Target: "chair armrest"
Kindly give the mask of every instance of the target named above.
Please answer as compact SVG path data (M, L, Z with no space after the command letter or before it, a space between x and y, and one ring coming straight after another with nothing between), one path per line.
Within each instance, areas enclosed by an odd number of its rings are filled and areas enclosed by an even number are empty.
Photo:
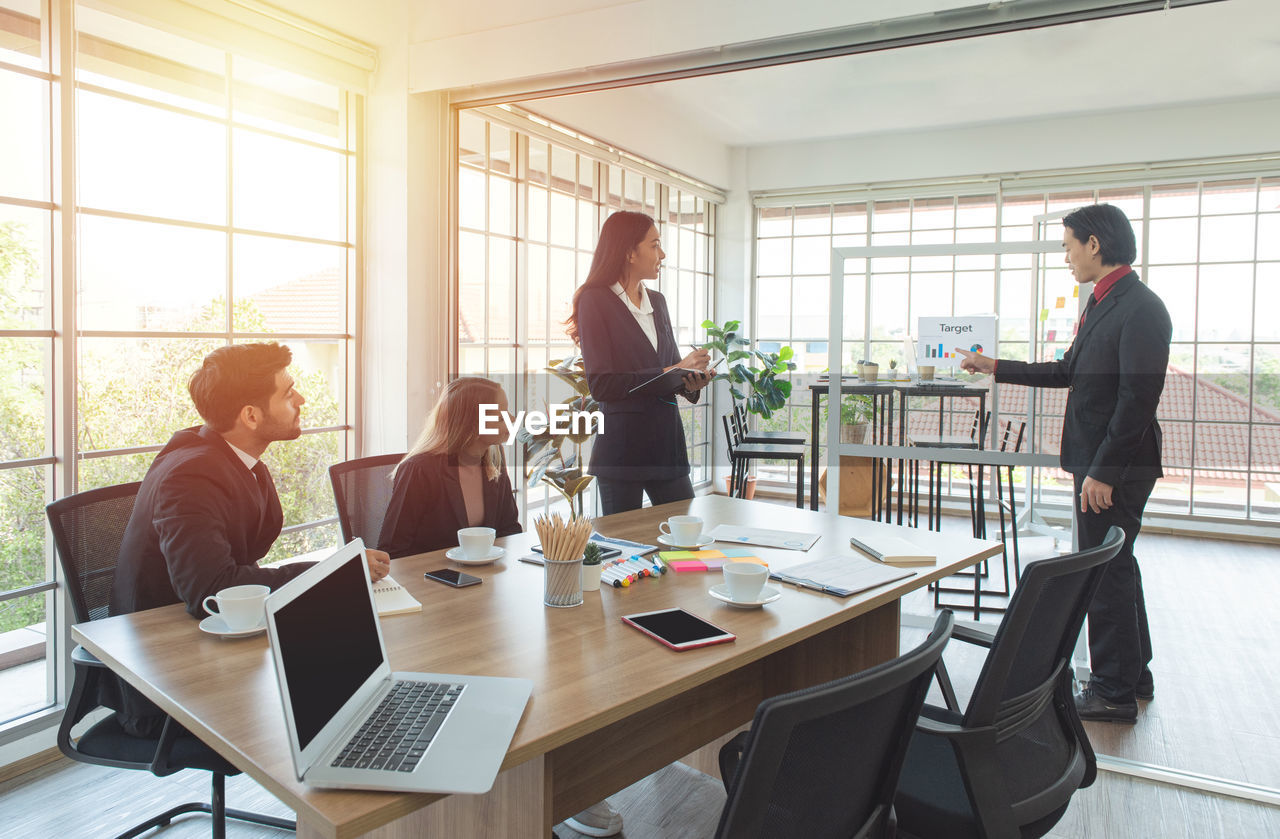
M952 638L988 648L991 648L994 642L994 634L984 630L974 629L957 623L953 631Z
M108 667L102 661L80 645L76 645L71 654L71 659L73 664L93 667L104 668Z

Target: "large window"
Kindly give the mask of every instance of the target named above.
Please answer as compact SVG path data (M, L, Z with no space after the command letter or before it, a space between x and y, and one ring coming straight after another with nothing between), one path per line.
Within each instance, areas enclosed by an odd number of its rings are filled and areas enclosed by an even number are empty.
M826 299L831 247L1016 242L1061 237L1060 214L1095 200L1119 205L1132 220L1140 244L1136 269L1168 305L1174 325L1173 345L1159 417L1164 431L1165 477L1158 485L1148 511L1255 521L1280 519L1280 331L1273 325L1280 277L1280 178L1257 175L1111 186L1097 190L1068 187L1053 191L1024 192L993 181L986 192L757 208L756 327L761 339L794 346L800 366L793 404L776 418L772 427L809 429L808 394L802 376L826 369L826 311L809 303ZM847 370L860 358L905 363L918 316L997 313L1001 356L1039 361L1059 357L1070 344L1079 311L1078 289L1057 252L1045 255L909 256L848 261L846 272L843 355ZM996 430L1036 414L1034 450L1057 453L1066 392L1005 386L994 393ZM948 433L968 432L977 406L947 399ZM1042 470L1041 499L1063 501L1070 478L1057 470ZM920 402L909 418L911 430L937 433L937 405ZM777 468L769 476L781 480L793 477ZM1086 185L1090 176L1081 174L1072 179Z
M185 384L208 351L234 341L278 340L293 349L295 376L306 399L301 439L272 446L267 454L284 506L285 528L268 561L339 541L326 466L345 457L353 429L348 407L353 384L357 247L359 95L291 67L272 66L144 22L136 13L56 0L57 16L40 0L0 0L0 108L6 116L0 151L0 411L0 524L4 529L0 598L33 585L52 588L57 577L42 510L47 502L81 490L141 479L155 454L175 430L199 423ZM0 601L0 723L53 704L60 692L52 662L56 602L49 590ZM48 24L50 19L75 20L73 55L48 49L64 35ZM61 204L67 187L74 193L74 209Z
M656 218L667 256L657 288L668 299L677 343L702 342L701 322L710 317L715 204L674 177L664 178L650 166L636 167L609 161L585 137L559 130L540 121L462 110L458 116L458 372L488 376L502 382L515 409L545 410L545 403L565 399L567 388L543 372L549 362L568 358L577 351L563 330L574 292L587 276L600 226L611 212L622 209L644 212ZM695 486L710 479L709 405L705 399L695 405L681 404ZM556 503L542 487L528 490L528 504ZM513 463L513 486L521 486L519 463Z

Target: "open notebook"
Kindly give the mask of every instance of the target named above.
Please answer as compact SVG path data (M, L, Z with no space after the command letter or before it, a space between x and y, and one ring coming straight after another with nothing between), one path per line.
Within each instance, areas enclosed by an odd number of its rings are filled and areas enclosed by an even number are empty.
M391 577L387 576L371 585L378 616L387 616L421 611L422 605Z

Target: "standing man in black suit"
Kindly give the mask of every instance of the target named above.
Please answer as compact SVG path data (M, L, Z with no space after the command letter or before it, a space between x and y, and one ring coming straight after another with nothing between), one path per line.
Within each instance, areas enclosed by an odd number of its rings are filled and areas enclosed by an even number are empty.
M205 425L177 431L153 462L142 483L124 535L112 588L110 611L114 616L181 602L194 617L204 617L204 598L232 585L261 584L275 588L304 572L312 563L258 567L282 529L282 510L271 475L259 458L273 441L296 439L301 434L300 409L305 401L287 371L292 351L275 343L250 343L220 347L208 355L189 381L189 392ZM102 697L103 704L116 709L118 719L128 732L151 737L164 719L162 711L121 682L122 696L112 694L110 685ZM369 550L367 561L374 581L389 573L389 559L384 552Z
M1139 699L1153 699L1152 652L1140 572L1133 551L1144 508L1161 475L1161 431L1155 416L1166 376L1172 324L1162 300L1141 282L1129 265L1136 257L1135 235L1125 214L1113 205L1101 204L1079 208L1064 217L1063 249L1076 282L1095 284L1073 343L1060 361L1036 363L990 358L961 350L963 370L994 374L997 382L1068 389L1060 454L1062 468L1073 475L1078 508L1076 523L1080 550L1100 545L1111 525L1122 527L1126 537L1122 550L1109 564L1088 612L1091 679L1076 701L1081 719L1136 723Z

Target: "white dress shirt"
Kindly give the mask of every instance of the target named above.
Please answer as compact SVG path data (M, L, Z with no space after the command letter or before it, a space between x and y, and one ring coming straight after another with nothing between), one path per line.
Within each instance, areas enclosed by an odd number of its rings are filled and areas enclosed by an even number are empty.
M640 290L641 304L637 307L633 302L620 283L615 283L610 287L622 300L637 322L656 352L658 341L653 308L645 285L642 281L639 286Z

